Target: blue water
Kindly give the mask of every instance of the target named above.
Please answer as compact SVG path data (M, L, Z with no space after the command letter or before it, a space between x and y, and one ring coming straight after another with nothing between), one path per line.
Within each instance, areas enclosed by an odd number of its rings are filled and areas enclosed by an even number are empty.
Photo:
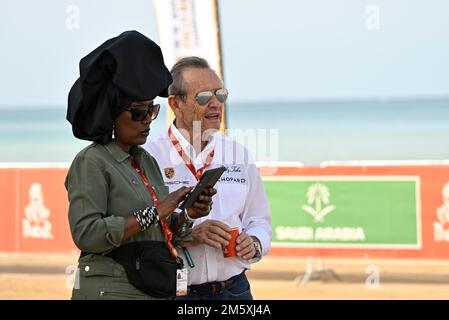
M299 161L309 165L328 160L438 160L449 159L449 99L443 100L387 101L320 102L256 103L249 104L235 103L227 105L228 126L231 130L231 135L235 136L235 129L246 130L246 133L256 133L257 144L249 144L250 149L259 161ZM65 108L37 107L0 109L0 162L70 162L73 158L88 142L73 138L70 124L65 120ZM150 135L154 136L166 129L164 108L158 118L153 123ZM266 143L267 151L259 146Z

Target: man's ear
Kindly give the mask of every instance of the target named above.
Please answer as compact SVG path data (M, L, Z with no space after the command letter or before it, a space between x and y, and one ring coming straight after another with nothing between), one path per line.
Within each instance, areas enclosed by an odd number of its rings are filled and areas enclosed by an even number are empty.
M177 116L180 111L179 101L177 100L175 95L169 95L168 98L168 103L172 110L176 117Z

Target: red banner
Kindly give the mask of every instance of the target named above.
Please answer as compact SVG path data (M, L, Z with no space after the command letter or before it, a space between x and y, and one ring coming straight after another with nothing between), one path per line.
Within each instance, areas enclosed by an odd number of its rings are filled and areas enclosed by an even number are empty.
M72 240L68 223L68 200L64 184L67 168L0 168L0 223L2 232L0 232L0 251L17 253L26 252L71 253L77 249ZM417 249L361 249L285 247L274 245L270 255L320 256L327 257L412 258L439 259L449 259L449 165L433 165L431 166L353 166L317 167L260 167L262 175L279 177L292 176L362 176L417 176L420 180L421 210L420 225L422 237L422 247Z
M334 248L330 249L312 248L298 248L274 246L270 253L274 255L283 255L333 257L376 258L415 258L438 259L449 259L449 165L433 165L431 166L349 166L315 167L279 167L275 169L271 167L261 168L261 172L269 173L270 176L343 176L416 176L420 178L421 218L420 225L422 237L422 247L418 249L410 249L406 250L394 249L346 249Z
M13 252L17 253L26 252L69 253L76 249L71 238L67 215L68 211L68 204L67 193L64 186L64 182L67 172L66 168L13 168L9 169L0 169L0 199L1 207L0 222L2 229L0 236L0 251Z

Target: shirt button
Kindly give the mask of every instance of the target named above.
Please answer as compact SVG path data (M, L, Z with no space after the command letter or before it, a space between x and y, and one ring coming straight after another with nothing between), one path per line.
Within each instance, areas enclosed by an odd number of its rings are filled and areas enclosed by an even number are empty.
M85 270L87 273L90 269L90 267L88 266L87 267L86 265Z
M136 180L132 180L132 184L136 185L137 184Z

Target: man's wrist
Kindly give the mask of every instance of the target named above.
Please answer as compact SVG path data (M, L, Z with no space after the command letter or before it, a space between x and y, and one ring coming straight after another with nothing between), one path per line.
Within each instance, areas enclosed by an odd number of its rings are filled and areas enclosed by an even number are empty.
M260 261L262 257L262 246L260 240L255 236L249 236L251 237L253 241L253 245L255 250L255 254L252 259L247 260L251 263L254 263Z

